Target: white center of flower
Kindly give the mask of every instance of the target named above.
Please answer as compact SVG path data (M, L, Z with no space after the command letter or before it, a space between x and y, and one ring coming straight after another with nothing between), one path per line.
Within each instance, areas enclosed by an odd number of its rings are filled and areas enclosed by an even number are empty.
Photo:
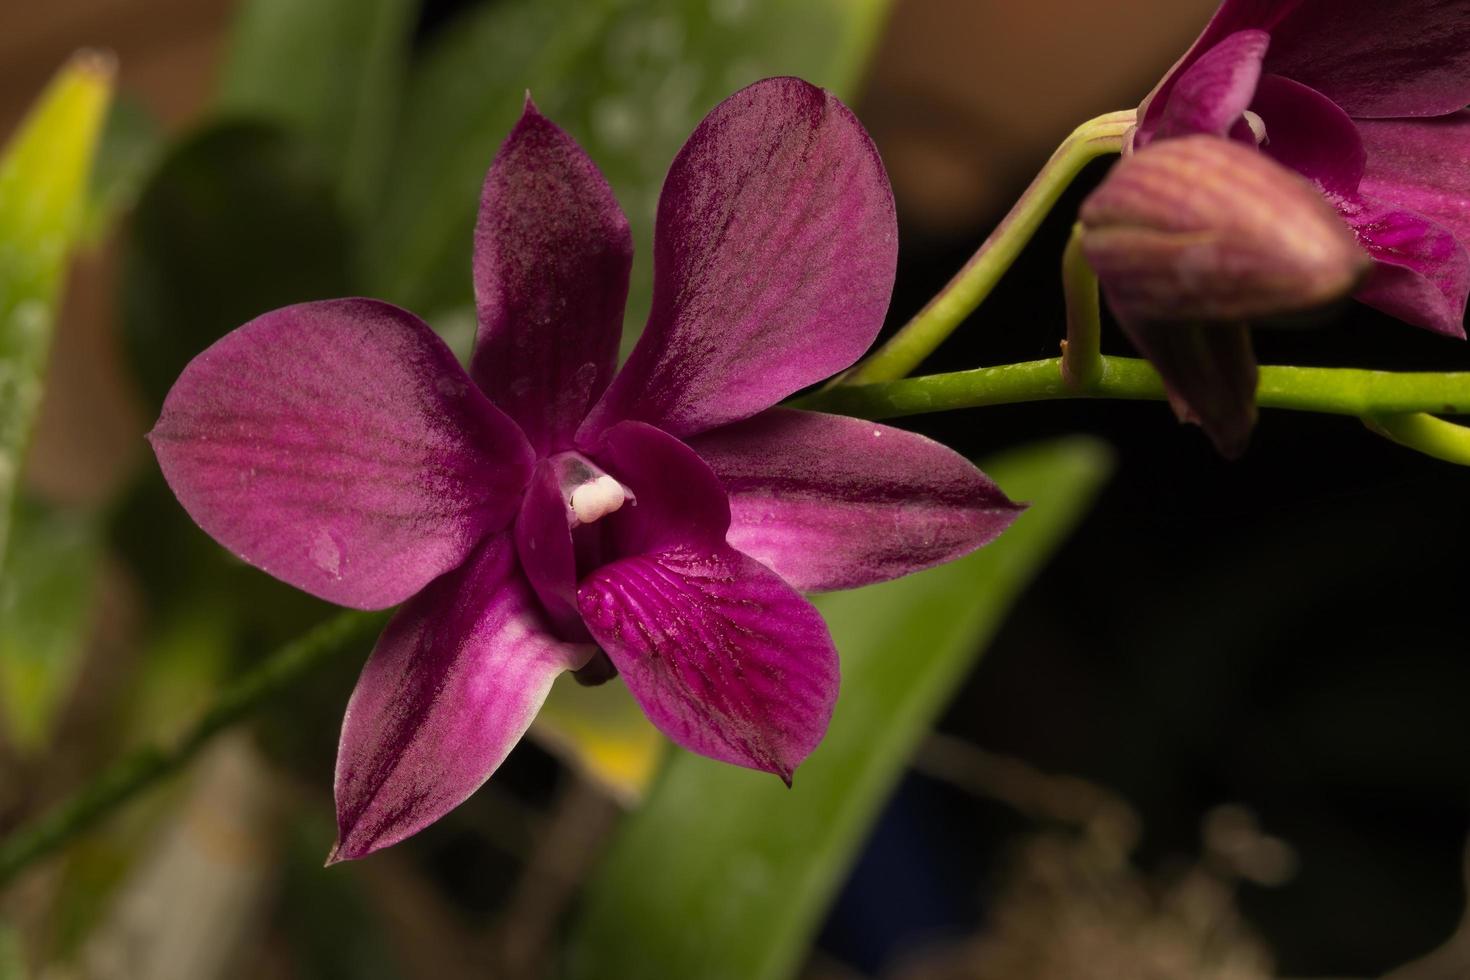
M622 507L626 499L624 488L617 480L606 474L601 474L595 478L576 487L572 492L569 503L577 521L583 524L589 524L617 511Z

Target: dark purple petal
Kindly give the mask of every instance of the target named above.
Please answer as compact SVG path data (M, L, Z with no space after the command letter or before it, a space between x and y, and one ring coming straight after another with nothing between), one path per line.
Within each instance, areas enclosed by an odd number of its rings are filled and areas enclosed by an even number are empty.
M1340 203L1340 210L1375 264L1366 282L1354 294L1358 300L1409 323L1443 334L1464 338L1464 321L1467 299L1470 294L1470 253L1449 229L1425 216L1384 203L1365 198Z
M1266 70L1292 78L1320 91L1355 117L1434 116L1458 110L1470 102L1470 5L1463 0L1302 0L1274 3L1234 1L1237 6L1281 9L1280 24L1261 24L1274 38Z
M1248 28L1270 32L1273 41L1264 65L1267 72L1283 75L1318 90L1356 117L1435 116L1459 110L1470 102L1470 6L1463 0L1225 0L1203 33L1140 107L1140 133L1149 134L1156 128L1173 89L1183 72L1229 35Z
M821 740L829 722L838 690L839 662L826 626L817 611L769 568L725 545L708 554L684 548L623 559L594 571L579 587L579 604L588 628L610 657L650 720L675 742L692 751L723 761L775 773L786 780Z
M614 426L602 434L595 456L596 461L632 491L634 500L603 520L607 528L609 557L624 557L683 546L707 552L723 545L731 519L728 498L716 474L690 447L661 430L641 422L629 421Z
M1150 134L1154 140L1194 134L1228 136L1252 101L1261 72L1262 62L1270 42L1270 36L1262 31L1246 30L1229 35L1181 74L1170 95L1156 129ZM1147 141L1135 141L1141 147Z
M847 589L890 579L960 557L997 537L1024 508L1012 502L977 468L947 447L912 433L856 419L779 408L693 438L690 445L711 467L728 491L732 516L728 544L768 565L797 589L808 591Z
M359 858L417 833L465 800L492 774L528 728L558 673L583 665L593 648L562 643L551 638L533 595L516 566L515 547L504 534L488 541L464 566L432 583L395 615L376 645L348 704L337 758L336 793L339 838L331 860Z
M1422 120L1361 121L1358 128L1367 151L1367 172L1360 187L1364 196L1428 216L1453 232L1461 244L1470 244L1470 111L1462 111L1442 117Z
M1201 425L1222 456L1234 459L1244 452L1256 419L1255 395L1259 371L1251 346L1249 328L1243 324L1210 324L1119 322L1136 348L1154 365L1161 375L1171 405L1180 421Z
M170 391L150 439L170 488L200 527L244 560L303 590L333 602L360 608L382 608L401 602L431 580L460 564L484 536L506 526L516 509L533 459L522 433L471 382L445 345L423 322L403 310L373 300L345 299L299 305L267 313L224 337L192 361Z
M586 445L603 429L625 418L649 422L681 437L750 416L795 391L849 366L873 342L887 309L895 271L897 236L891 189L875 147L850 110L831 95L796 78L776 78L757 83L724 100L700 124L673 163L660 198L655 239L653 304L646 330L631 357L584 425L578 440Z
M567 509L553 465L546 460L538 464L525 494L515 528L515 541L522 568L560 636L583 639L580 616L576 609L576 561L567 515Z
M544 455L567 448L584 415L605 389L615 366L633 248L627 222L604 177L573 139L538 112L528 98L521 118L501 148L486 178L475 237L474 270L479 326L471 373L492 400L519 422L534 446Z
M1281 76L1266 75L1260 81L1252 107L1264 121L1267 137L1262 149L1272 159L1314 181L1331 199L1346 198L1356 194L1365 169L1366 153L1357 125L1341 108L1316 90Z

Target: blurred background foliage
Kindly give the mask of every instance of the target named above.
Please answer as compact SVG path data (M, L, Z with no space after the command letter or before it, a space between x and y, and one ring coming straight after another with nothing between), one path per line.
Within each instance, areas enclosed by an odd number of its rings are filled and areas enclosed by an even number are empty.
M340 715L367 648L345 650L209 746L194 764L0 891L0 977L814 977L1132 978L1378 975L1449 943L1396 976L1420 980L1470 974L1458 926L1470 751L1461 569L1467 475L1371 439L1343 420L1268 416L1246 461L1226 465L1158 406L1050 404L911 421L977 459L1032 510L997 544L970 559L901 582L821 599L844 660L844 689L830 736L787 791L768 779L669 750L616 683L592 690L559 683L534 735L474 799L429 831L368 861L321 870L333 834L330 780ZM481 177L527 95L589 149L629 214L638 248L624 344L643 323L653 211L666 165L700 117L734 88L771 74L803 75L856 104L897 185L904 249L890 327L903 321L957 268L1055 142L1083 117L1134 103L1208 15L1212 0L1007 4L958 0L59 0L0 12L0 119L9 133L70 49L93 44L120 52L120 85L107 116L58 82L65 117L35 116L0 161L0 519L11 524L0 567L0 834L25 825L132 747L171 743L262 657L329 616L330 609L234 561L188 522L147 457L140 437L182 365L228 329L282 304L346 294L378 295L423 313L463 356L473 335L468 248ZM1079 187L992 300L935 360L939 369L1050 355L1061 330L1056 261ZM1358 311L1330 330L1265 338L1267 360L1426 368L1467 367L1464 350ZM42 232L21 222L42 199L54 202ZM67 153L26 151L39 132ZM70 251L71 289L57 290Z

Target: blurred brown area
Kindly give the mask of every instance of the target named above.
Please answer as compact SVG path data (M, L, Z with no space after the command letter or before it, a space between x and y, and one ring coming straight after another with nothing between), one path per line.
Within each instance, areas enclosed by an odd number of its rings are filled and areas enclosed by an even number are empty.
M1080 122L1095 115L1135 105L1194 37L1217 3L1213 0L1127 0L1103 4L1082 0L1029 0L1023 4L996 0L896 0L891 21L876 54L862 108L863 118L883 152L907 227L935 235L960 234L1000 210L1064 136Z
M203 106L235 4L232 0L18 0L0 6L0 132L10 132L36 93L72 51L85 47L105 48L119 56L120 88L144 102L159 118L174 126L187 120Z

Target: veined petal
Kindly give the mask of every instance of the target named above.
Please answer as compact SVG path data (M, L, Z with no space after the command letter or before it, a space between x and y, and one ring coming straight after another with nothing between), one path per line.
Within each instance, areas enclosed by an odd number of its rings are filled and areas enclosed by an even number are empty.
M1339 209L1374 262L1372 273L1354 295L1359 301L1414 325L1447 335L1463 338L1467 299L1470 295L1470 253L1448 228L1421 214L1365 197L1339 203Z
M606 387L615 366L633 248L628 223L601 172L574 140L537 111L528 98L522 117L503 144L486 178L475 237L474 272L479 327L471 373L487 395L520 424L542 456L568 448L580 421Z
M710 466L728 491L732 517L728 538L730 545L768 565L801 591L847 589L891 579L960 557L996 538L1022 510L969 461L941 444L909 432L852 418L778 408L692 438L690 445Z
M474 387L445 344L422 321L401 309L373 300L345 299L292 306L263 315L224 337L189 363L170 392L150 439L168 484L191 517L216 540L250 564L323 599L358 608L382 608L399 603L441 574L459 565L483 537L506 526L515 511L532 462L530 449L518 428Z
M839 662L824 621L813 607L766 566L724 545L710 553L680 549L626 558L595 570L579 587L579 605L588 628L607 653L652 722L680 746L718 760L775 773L789 783L794 770L820 742L830 720L838 689Z
M1279 75L1266 75L1260 80L1252 107L1264 121L1267 137L1262 149L1270 158L1310 179L1333 200L1354 196L1365 173L1366 151L1357 124L1336 104L1316 90Z
M793 392L849 366L873 342L887 309L895 272L897 236L891 189L875 147L850 110L830 94L796 78L776 78L757 83L726 99L705 118L676 157L662 190L656 226L652 309L646 330L632 355L578 434L584 447L599 431L625 418L648 422L680 437L753 415Z
M558 673L582 666L594 648L559 642L551 637L534 598L516 565L515 548L506 535L488 540L464 566L432 583L393 617L365 667L346 710L336 768L336 795L339 838L331 860L359 858L415 834L464 801L492 774L528 728Z
M1270 35L1260 30L1244 30L1226 37L1180 75L1167 101L1156 128L1150 134L1154 140L1194 134L1228 136L1251 102L1261 75L1262 63L1270 42ZM1145 141L1135 140L1137 146L1145 145Z
M1462 111L1441 117L1421 120L1359 121L1358 128L1367 151L1367 172L1361 184L1362 195L1422 214L1451 230L1462 244L1470 244L1470 111Z
M1201 425L1223 457L1237 458L1245 451L1257 414L1255 395L1259 374L1251 343L1249 329L1244 323L1203 324L1132 322L1120 320L1121 327L1135 346L1160 373L1172 407L1180 421Z
M1260 29L1271 34L1272 42L1264 70L1289 77L1321 92L1353 116L1382 118L1435 116L1457 111L1470 102L1470 7L1462 0L1224 0L1206 29L1140 107L1140 133L1154 130L1181 74L1227 36L1244 29Z

